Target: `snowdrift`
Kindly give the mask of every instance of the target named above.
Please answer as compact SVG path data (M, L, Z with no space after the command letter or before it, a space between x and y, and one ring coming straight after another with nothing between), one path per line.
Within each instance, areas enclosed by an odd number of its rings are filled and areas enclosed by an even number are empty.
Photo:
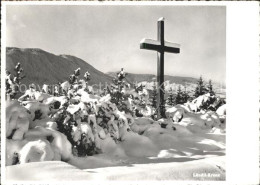
M6 177L8 180L19 181L41 181L42 184L45 181L57 181L61 182L80 181L86 181L91 182L92 180L99 181L110 180L108 181L121 180L127 180L136 181L147 180L151 181L164 180L174 180L197 181L202 181L225 180L225 165L223 161L225 161L225 157L214 157L208 159L196 160L185 162L174 162L150 164L140 164L126 165L118 167L114 167L100 168L81 170L67 163L58 161L40 162L30 163L6 167Z

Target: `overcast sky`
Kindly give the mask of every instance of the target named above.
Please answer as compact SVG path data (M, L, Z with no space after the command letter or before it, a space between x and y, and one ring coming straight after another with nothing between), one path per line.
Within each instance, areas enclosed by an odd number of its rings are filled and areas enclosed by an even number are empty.
M165 54L165 74L179 76L185 76L198 77L201 75L207 79L225 83L226 71L226 10L224 6L31 6L26 6L7 6L6 27L7 25L7 46L11 47L30 48L40 48L46 51L56 54L67 54L76 56L86 61L102 72L118 71L123 66L127 72L151 74L156 74L157 62L157 55L155 51L141 50L139 44L143 38L157 39L157 20L161 17L165 17L165 40L182 45L180 54Z

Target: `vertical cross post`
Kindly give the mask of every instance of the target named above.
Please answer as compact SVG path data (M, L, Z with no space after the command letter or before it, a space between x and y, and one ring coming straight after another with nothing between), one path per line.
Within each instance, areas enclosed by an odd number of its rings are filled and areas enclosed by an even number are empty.
M162 103L164 102L164 50L159 50L161 51L157 51L157 83L158 81L157 88L157 96L158 118L161 118L163 115ZM161 46L164 47L164 23L163 19L159 19L157 23L158 32L157 33L157 38L160 43Z

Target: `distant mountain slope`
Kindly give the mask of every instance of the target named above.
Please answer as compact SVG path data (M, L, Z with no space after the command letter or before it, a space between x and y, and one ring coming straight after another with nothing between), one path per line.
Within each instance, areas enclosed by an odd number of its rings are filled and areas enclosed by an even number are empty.
M69 75L73 73L75 69L79 68L80 66L81 70L80 78L83 78L84 73L88 70L91 75L91 79L89 82L90 85L101 83L106 83L106 82L110 83L112 81L112 77L99 71L89 64L83 60L79 58L73 56L65 55L55 55L40 49L22 49L18 48L8 47L6 50L6 69L14 75L14 68L17 63L20 62L26 76L21 82L27 85L31 83L42 85L45 83L48 84L53 84L64 81L69 79Z
M139 74L127 73L127 74L126 78L129 83L136 83L144 81L151 82L153 79L153 77L156 81L156 75L148 74ZM164 79L165 81L169 81L170 83L174 83L178 84L185 85L185 83L197 83L197 79L196 78L188 77L173 76L165 75ZM107 74L111 76L111 77L115 77L117 72L108 72Z
M117 72L110 72L106 74L96 69L92 66L83 60L74 56L66 55L55 55L40 49L35 49L29 48L25 49L10 47L6 47L6 69L14 75L14 68L17 63L20 62L24 70L24 73L27 77L22 80L22 83L28 86L31 82L41 86L45 83L46 84L54 84L65 81L69 79L69 75L73 73L76 68L81 67L81 73L80 78L83 78L84 72L89 71L91 75L91 79L89 82L90 85L97 84L102 84L101 88L105 87L106 83L110 84L115 76ZM186 84L187 88L194 89L194 85L198 82L196 78L188 77L173 76L165 75L165 81L169 81L169 87L175 87L179 84L183 86ZM154 78L156 81L156 75L148 74L137 74L129 73L126 77L126 81L131 84L142 82L152 82ZM224 91L220 89L219 85L215 84L214 89L218 92L223 92L225 95L225 86Z

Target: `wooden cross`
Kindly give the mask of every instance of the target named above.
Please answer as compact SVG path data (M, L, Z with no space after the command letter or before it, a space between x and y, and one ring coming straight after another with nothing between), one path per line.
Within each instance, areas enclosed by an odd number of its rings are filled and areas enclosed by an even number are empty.
M157 86L158 84L157 92L158 90L157 98L158 118L160 118L164 115L163 112L164 92L164 84L163 86L164 80L164 52L175 53L180 53L180 45L178 44L171 43L164 40L164 19L163 17L158 20L157 27L158 27L157 40L147 39L143 39L140 43L140 49L154 50L157 51Z

